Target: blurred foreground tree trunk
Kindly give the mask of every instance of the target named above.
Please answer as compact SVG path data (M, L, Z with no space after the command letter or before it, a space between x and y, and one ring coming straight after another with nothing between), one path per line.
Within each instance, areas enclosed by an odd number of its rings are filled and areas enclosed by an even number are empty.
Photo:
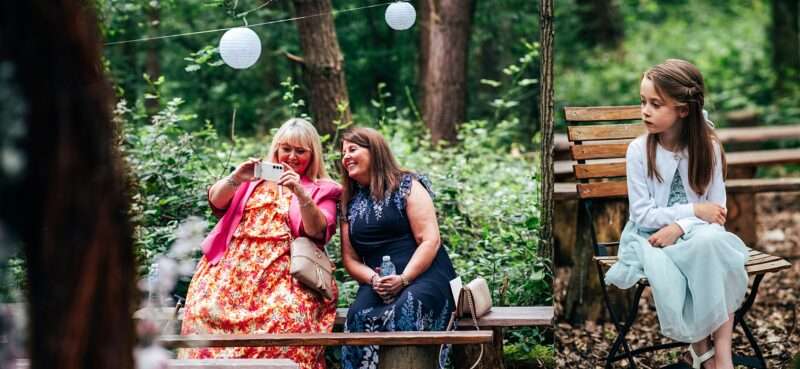
M624 35L622 19L619 9L614 0L576 0L576 12L580 20L580 28L579 35L581 40L591 47L597 46L601 46L612 49L618 46L623 39Z
M321 134L331 134L335 132L334 120L345 122L352 121L345 76L343 56L340 49L331 12L332 10L331 0L293 0L296 17L301 17L324 14L296 21L300 40L303 57L294 59L303 65L304 82L309 98L309 106L315 125ZM339 106L343 107L343 111L339 111Z
M0 88L3 92L0 115L0 142L3 154L14 160L10 167L5 160L0 173L0 227L23 247L27 272L28 324L28 353L33 369L58 367L63 369L106 368L133 369L133 349L135 337L132 318L135 297L132 228L128 218L129 204L123 167L117 146L117 131L112 119L112 90L103 73L100 37L92 7L81 2L64 0L3 1L0 6ZM9 102L18 102L9 108Z
M791 87L800 85L800 0L772 0L772 23L770 29L770 36L772 47L772 62L776 75L776 88L778 95Z
M457 137L457 125L466 119L466 108L467 86L466 80L468 47L474 6L473 0L423 0L419 2L420 26L420 40L419 83L421 90L420 99L423 119L430 130L433 142L443 140L454 142Z

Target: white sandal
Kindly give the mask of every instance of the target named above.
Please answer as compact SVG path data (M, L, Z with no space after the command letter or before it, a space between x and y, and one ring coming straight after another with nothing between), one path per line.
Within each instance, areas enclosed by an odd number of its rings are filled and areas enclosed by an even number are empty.
M715 354L715 350L713 347L701 355L698 356L694 349L690 343L689 348L689 352L691 356L692 360L692 369L702 369L702 364L712 358Z

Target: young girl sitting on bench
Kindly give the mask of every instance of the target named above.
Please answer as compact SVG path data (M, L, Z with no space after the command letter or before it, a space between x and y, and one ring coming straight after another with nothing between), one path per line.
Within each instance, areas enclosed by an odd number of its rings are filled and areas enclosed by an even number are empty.
M661 330L664 335L678 341L690 343L689 354L683 357L695 368L733 369L731 346L734 313L744 300L748 279L745 265L749 250L737 236L725 230L726 210L726 197L724 180L725 164L723 149L703 113L704 99L704 82L700 71L692 64L682 60L670 59L645 71L640 87L642 119L647 131L628 146L626 157L630 217L621 237L618 262L606 273L606 282L624 289L629 288L642 278L647 278L652 288Z

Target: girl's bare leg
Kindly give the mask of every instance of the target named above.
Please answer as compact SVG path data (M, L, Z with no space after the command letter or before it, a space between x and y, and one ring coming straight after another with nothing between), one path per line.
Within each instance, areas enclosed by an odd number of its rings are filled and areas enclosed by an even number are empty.
M732 360L732 338L734 318L732 313L730 314L728 319L718 330L714 332L714 345L716 353L713 359L716 369L735 369Z
M692 347L696 354L702 355L711 349L710 341L709 337L702 340L691 344ZM712 358L708 360L703 363L702 368L707 369L716 369L717 367L715 364L715 360L712 356ZM687 350L686 355L686 361L691 364L692 363L692 359Z

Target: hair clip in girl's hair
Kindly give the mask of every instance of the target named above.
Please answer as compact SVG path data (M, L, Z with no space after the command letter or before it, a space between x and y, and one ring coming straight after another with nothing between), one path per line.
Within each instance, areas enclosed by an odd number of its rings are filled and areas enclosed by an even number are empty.
M709 115L707 110L703 109L702 111L703 117L708 126L713 129L715 128L715 124L708 118Z

